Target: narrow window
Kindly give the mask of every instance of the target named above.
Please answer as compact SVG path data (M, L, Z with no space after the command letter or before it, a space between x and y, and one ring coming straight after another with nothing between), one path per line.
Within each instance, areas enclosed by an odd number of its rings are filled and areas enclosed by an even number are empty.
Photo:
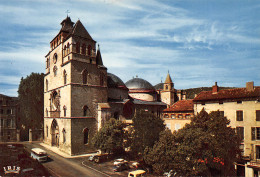
M63 135L63 143L67 142L66 141L66 132L64 128L63 129L62 131Z
M68 41L67 46L67 54L71 53L70 52L70 45Z
M82 72L83 80L83 84L87 84L88 73L86 69Z
M260 121L260 110L256 110L256 121Z
M64 116L65 118L66 116L66 111L67 109L65 105L63 106Z
M88 49L88 54L90 57L91 54L92 48L89 44Z
M67 84L67 76L66 71L65 69L63 73L64 81L64 85Z
M85 55L86 53L86 44L83 44L81 50L81 54Z
M86 128L83 130L84 138L84 144L88 144L89 136L89 130L90 129Z
M83 108L83 116L87 116L88 107L85 105Z
M239 121L243 121L243 111L238 111L236 112L237 118L236 120Z
M46 117L48 117L48 109L46 107Z
M80 53L80 43L78 41L76 44L76 53Z
M172 113L171 118L175 119L176 117L174 113L173 115Z
M48 138L48 126L46 126L46 135Z
M64 48L63 52L64 50L64 56L68 55L67 54L67 46L65 44Z

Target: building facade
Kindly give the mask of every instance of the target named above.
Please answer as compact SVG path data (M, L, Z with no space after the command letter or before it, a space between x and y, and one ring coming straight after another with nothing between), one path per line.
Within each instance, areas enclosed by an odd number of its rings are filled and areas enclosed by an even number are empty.
M253 82L248 82L245 88L241 88L222 90L218 89L217 83L212 87L212 91L203 91L193 100L194 104L194 111L196 115L199 112L204 108L208 112L220 110L225 117L230 120L231 127L235 128L237 133L241 136L243 140L241 144L241 148L243 152L244 159L248 161L246 172L246 176L251 176L255 174L259 175L258 169L260 168L260 163L258 163L260 160L260 87L255 87Z
M10 142L19 141L19 132L17 129L17 115L18 99L15 97L11 97L4 95L0 94L0 142Z
M166 109L163 110L162 114L163 114L162 116L165 122L167 128L169 128L173 133L173 131L177 131L185 126L185 125L190 123L192 118L194 117L194 111L193 100L180 100L175 103L170 107Z

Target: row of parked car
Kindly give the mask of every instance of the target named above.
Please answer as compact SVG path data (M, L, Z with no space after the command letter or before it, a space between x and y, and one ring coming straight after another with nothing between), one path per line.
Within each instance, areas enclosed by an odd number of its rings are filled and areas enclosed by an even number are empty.
M114 166L113 169L114 172L120 172L126 170L130 170L131 168L128 161L124 159L120 158L119 159L115 159L113 163ZM99 154L97 155L93 155L89 157L89 161L96 162L94 163L99 163L107 161L110 159L112 159L111 155L107 154ZM142 177L145 173L147 171L141 170L137 170L140 164L137 162L135 162L131 165L134 170L135 168L135 171L133 171L129 172L128 176L131 177Z

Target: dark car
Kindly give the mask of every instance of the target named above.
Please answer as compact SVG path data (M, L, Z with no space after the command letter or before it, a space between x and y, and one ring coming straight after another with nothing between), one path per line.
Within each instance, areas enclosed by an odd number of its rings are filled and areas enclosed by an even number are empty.
M89 161L94 161L96 163L101 163L106 161L111 158L111 155L109 154L99 154L97 155L93 155L89 157Z
M117 165L112 169L116 172L118 172L130 169L129 165L127 164L129 163L122 163Z

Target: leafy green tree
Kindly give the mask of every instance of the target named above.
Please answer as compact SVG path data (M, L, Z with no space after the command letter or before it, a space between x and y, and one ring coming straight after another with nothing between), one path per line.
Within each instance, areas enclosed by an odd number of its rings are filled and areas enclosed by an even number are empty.
M120 153L124 151L124 140L125 134L124 136L125 129L124 131L125 126L122 122L113 118L112 118L107 122L106 122L104 126L99 130L93 138L92 141L93 146L98 149L99 149L104 152L112 153L116 154Z
M176 151L175 137L168 128L166 130L161 132L160 134L159 141L158 141L154 144L153 148L146 148L145 150L144 157L145 163L152 167L154 172L159 175L163 173L164 172L170 171L173 168L174 164L175 151Z
M130 143L130 147L133 153L138 155L138 154L142 155L143 154L146 147L151 148L152 148L155 142L159 140L159 133L165 129L164 121L159 117L158 117L151 113L144 111L139 111L141 112L137 112L133 119L133 131L131 136L129 139Z
M18 96L20 108L20 124L17 126L23 126L27 131L29 127L30 128L35 129L39 129L43 128L44 106L44 98L43 94L44 90L44 75L42 72L41 74L37 73L31 73L30 75L25 78L26 79L22 78L21 79L18 91Z
M188 176L197 176L195 175L206 176L216 175L225 176L231 176L235 175L234 164L238 159L240 155L240 151L239 147L241 140L236 134L234 129L229 126L230 121L225 117L221 115L219 111L214 111L209 114L203 109L199 114L192 119L190 124L186 124L184 128L179 130L176 135L176 142L178 146L174 155L174 160L175 164L172 169L179 175Z

